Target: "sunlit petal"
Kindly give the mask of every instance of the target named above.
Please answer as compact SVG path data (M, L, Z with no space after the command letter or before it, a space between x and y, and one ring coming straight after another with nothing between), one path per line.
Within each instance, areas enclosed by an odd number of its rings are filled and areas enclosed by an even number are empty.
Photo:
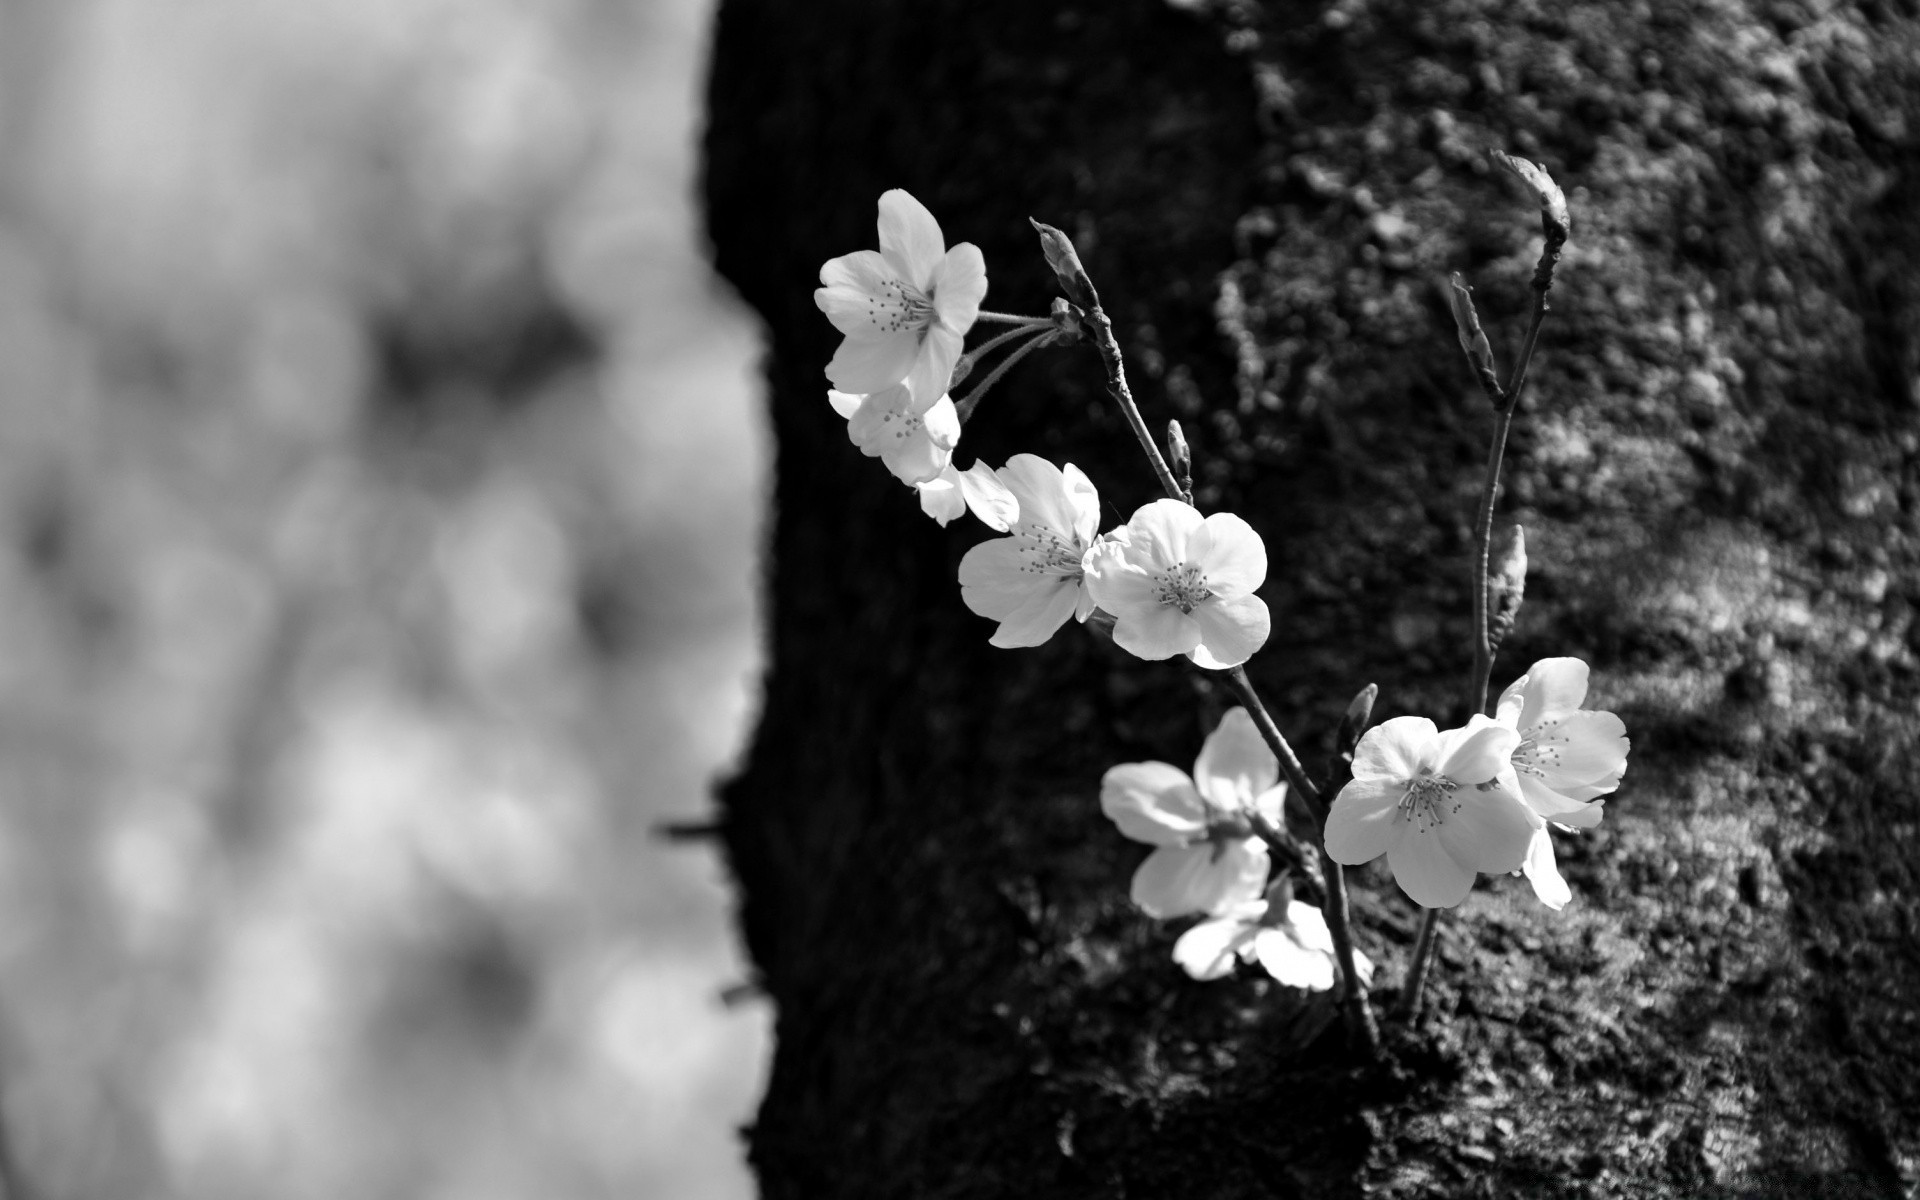
M1245 708L1235 707L1228 710L1203 745L1194 767L1194 783L1202 797L1220 811L1230 813L1250 808L1256 796L1272 787L1279 777L1278 761L1262 738Z
M1356 746L1352 770L1355 780L1374 778L1406 781L1432 765L1427 748L1439 732L1434 723L1425 717L1403 716L1389 719L1369 729Z
M1406 793L1406 784L1402 781L1355 778L1344 785L1331 806L1324 831L1326 851L1337 862L1351 866L1367 863L1387 852L1398 837L1402 821L1399 806Z
M960 243L948 251L932 273L928 291L940 324L958 334L965 334L975 322L988 287L983 257L979 249L971 243Z
M899 332L861 337L849 336L842 341L826 369L826 376L840 391L859 394L876 393L900 383L907 378L919 355L919 339L911 332Z
M923 294L930 290L935 269L946 253L944 237L937 221L922 203L902 189L891 189L881 195L878 205L878 230L881 254L898 275Z
M1187 774L1167 763L1151 761L1116 765L1108 770L1102 779L1100 803L1103 814L1116 823L1121 833L1130 839L1160 846L1178 846L1205 833L1208 812Z

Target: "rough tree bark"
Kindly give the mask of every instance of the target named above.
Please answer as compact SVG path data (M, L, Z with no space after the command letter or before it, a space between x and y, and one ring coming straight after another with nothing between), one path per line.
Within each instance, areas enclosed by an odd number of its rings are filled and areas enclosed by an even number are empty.
M725 0L714 48L706 198L719 267L766 320L777 465L769 562L771 667L757 740L722 801L747 942L778 1013L778 1050L749 1149L767 1197L1502 1195L1901 1195L1920 1175L1920 906L1916 902L1920 477L1920 16L1911 0L1551 4L1509 0L1050 4L1023 0ZM1377 713L1461 718L1469 511L1491 416L1457 352L1441 282L1463 270L1504 360L1511 360L1539 233L1526 201L1484 165L1490 146L1541 160L1569 190L1576 226L1513 447L1500 521L1525 523L1533 562L1526 608L1495 669L1496 688L1544 655L1579 654L1635 739L1630 772L1600 831L1559 844L1576 903L1556 917L1514 880L1491 881L1445 926L1427 1028L1395 1037L1390 1067L1360 1069L1321 1009L1254 978L1193 984L1167 958L1174 934L1128 909L1125 882L1139 855L1097 812L1099 774L1120 760L1189 761L1226 700L1199 672L1138 662L1072 628L1038 651L999 652L960 602L953 569L979 527L935 528L878 465L859 458L821 394L836 336L810 299L823 260L872 243L876 196L902 185L988 257L994 309L1043 313L1053 290L1024 219L1030 214L1072 232L1116 320L1150 424L1181 416L1195 448L1201 507L1243 514L1268 541L1275 634L1252 673L1312 766L1347 697L1369 680L1383 688ZM969 424L959 461L1030 451L1080 464L1101 488L1109 526L1156 493L1084 347L1029 359ZM1396 980L1417 915L1378 869L1355 873L1362 944Z

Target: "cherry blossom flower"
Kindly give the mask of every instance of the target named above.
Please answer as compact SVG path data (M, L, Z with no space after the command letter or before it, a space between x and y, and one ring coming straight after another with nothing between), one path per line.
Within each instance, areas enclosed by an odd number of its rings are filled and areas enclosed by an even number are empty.
M880 196L878 226L880 251L864 250L831 259L822 267L815 302L845 337L825 372L838 390L855 394L873 394L905 381L914 399L915 412L924 413L946 393L967 332L974 322L987 287L983 256L970 242L947 249L938 223L920 202L903 190L893 189Z
M1410 897L1425 907L1454 907L1467 897L1477 873L1505 873L1520 869L1529 849L1537 818L1520 798L1511 759L1520 734L1484 716L1476 714L1465 728L1442 732L1426 717L1395 717L1368 731L1355 748L1352 779L1335 798L1324 830L1327 853L1340 864L1359 865L1385 854L1397 882Z
M1262 899L1243 902L1189 929L1176 942L1173 953L1176 961L1196 980L1212 980L1230 973L1236 960L1258 961L1271 977L1286 986L1313 991L1331 990L1338 978L1338 962L1332 937L1320 908L1298 901L1287 901L1283 909L1277 902ZM1371 984L1374 964L1357 948L1354 953L1356 971L1364 984Z
M1094 606L1083 585L1083 559L1094 541L1100 505L1094 485L1071 463L1062 468L1031 454L1018 454L996 472L977 467L961 477L969 506L984 523L1011 536L987 541L969 550L960 563L958 575L964 603L976 614L1001 622L990 643L1002 647L1034 646L1046 642L1070 616L1083 621Z
M1278 765L1244 709L1230 709L1203 745L1192 776L1167 763L1154 761L1116 765L1102 779L1101 807L1126 838L1156 846L1134 875L1130 896L1147 915L1163 919L1196 913L1216 914L1260 896L1266 883L1270 855L1264 842L1254 834L1249 814L1255 812L1276 823L1280 820L1287 786L1278 782Z
M879 457L893 474L909 486L935 480L948 465L962 428L952 399L944 395L922 413L915 413L910 389L902 383L865 396L829 390L828 398L835 411L848 420L848 437L868 457Z
M1161 499L1140 507L1122 533L1104 540L1089 553L1085 569L1088 588L1096 605L1115 616L1114 640L1119 646L1144 659L1156 660L1187 653L1199 666L1221 670L1244 663L1267 639L1271 622L1265 603L1251 593L1264 582L1268 559L1261 539L1242 518L1222 512L1203 518L1194 508L1177 500Z
M1612 712L1583 710L1590 668L1576 657L1541 659L1502 693L1495 720L1518 733L1520 740L1510 755L1520 795L1535 818L1535 829L1522 870L1542 902L1557 911L1571 899L1571 892L1558 872L1548 824L1569 828L1590 828L1602 820L1605 794L1614 790L1623 776L1630 744L1623 722Z

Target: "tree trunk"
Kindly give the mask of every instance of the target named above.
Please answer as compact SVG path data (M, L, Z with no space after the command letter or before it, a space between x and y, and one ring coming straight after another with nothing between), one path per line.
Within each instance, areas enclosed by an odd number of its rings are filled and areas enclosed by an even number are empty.
M1513 0L1043 4L1028 0L726 0L718 17L706 193L718 266L766 320L777 465L769 559L771 672L752 755L722 797L747 944L778 1011L778 1052L749 1147L767 1197L1503 1195L1899 1195L1920 1181L1920 792L1914 788L1920 599L1920 14L1903 2L1541 5ZM1202 671L1136 660L1072 627L1038 650L996 651L955 585L956 561L984 532L968 518L939 529L887 473L852 447L822 394L836 335L810 296L825 259L873 244L876 197L903 186L988 259L991 309L1043 314L1055 291L1025 217L1072 233L1115 321L1150 426L1178 415L1194 448L1201 509L1239 512L1266 538L1274 635L1250 672L1313 770L1348 696L1377 681L1376 714L1463 720L1470 512L1492 417L1458 352L1443 288L1449 270L1471 282L1503 367L1516 352L1540 230L1531 205L1483 156L1496 146L1541 161L1567 188L1575 226L1514 438L1498 521L1525 525L1533 563L1525 608L1495 667L1496 688L1543 656L1578 654L1593 665L1592 706L1619 712L1634 739L1630 770L1600 829L1558 843L1575 903L1548 913L1519 880L1489 880L1444 924L1425 1026L1389 1033L1390 1067L1359 1063L1325 1007L1257 976L1193 983L1168 958L1176 933L1130 908L1126 881L1142 853L1098 813L1098 779L1114 763L1158 758L1185 767L1229 699ZM1028 452L1081 465L1100 488L1107 528L1158 493L1084 346L1028 358L968 424L958 463ZM1352 872L1358 933L1390 1001L1418 916L1379 865Z

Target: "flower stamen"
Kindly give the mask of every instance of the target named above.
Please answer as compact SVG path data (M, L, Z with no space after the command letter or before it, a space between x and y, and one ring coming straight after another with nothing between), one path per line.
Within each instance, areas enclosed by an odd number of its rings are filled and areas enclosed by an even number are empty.
M1155 597L1160 604L1177 608L1184 614L1190 615L1197 606L1212 597L1213 593L1199 567L1182 562L1162 573L1157 582Z
M1459 811L1461 805L1450 797L1459 786L1455 781L1445 776L1422 775L1409 780L1406 791L1398 807L1407 823L1419 822L1419 832L1425 832L1432 826L1443 824L1446 816Z

